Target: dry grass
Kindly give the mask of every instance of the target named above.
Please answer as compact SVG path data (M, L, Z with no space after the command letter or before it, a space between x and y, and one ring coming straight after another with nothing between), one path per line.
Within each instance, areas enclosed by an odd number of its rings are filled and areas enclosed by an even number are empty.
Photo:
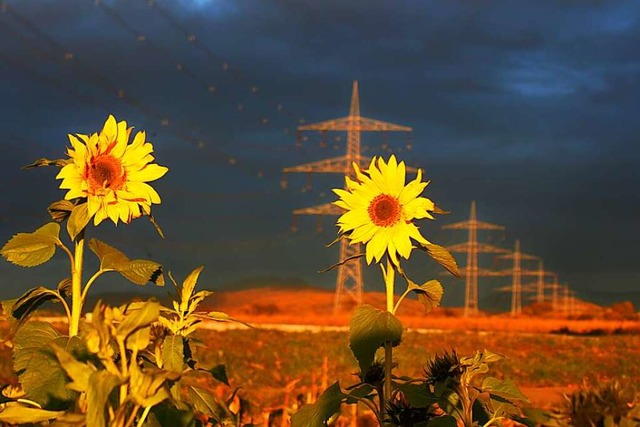
M315 289L281 289L265 288L221 293L217 293L210 303L212 307L248 322L257 324L270 323L299 324L325 326L348 326L351 311L347 310L337 315L333 315L334 291ZM483 315L466 318L462 317L460 308L439 308L428 315L424 315L424 308L415 299L406 299L397 314L406 327L414 329L521 332L526 333L548 333L564 329L577 333L599 332L603 333L640 332L640 324L639 320L570 319L560 313L556 315L552 313L543 318L524 315L513 317L507 314ZM365 293L364 302L377 307L385 307L385 297L383 293Z

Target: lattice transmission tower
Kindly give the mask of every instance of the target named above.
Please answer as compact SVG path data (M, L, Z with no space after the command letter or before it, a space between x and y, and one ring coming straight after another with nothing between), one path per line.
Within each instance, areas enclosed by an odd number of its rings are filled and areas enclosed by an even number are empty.
M478 230L493 230L504 231L506 227L477 220L476 201L471 202L470 216L469 220L443 226L442 229L464 229L468 230L468 238L467 242L446 246L449 251L459 253L466 253L466 266L461 269L461 273L465 274L465 288L464 317L478 313L478 276L491 276L492 272L478 267L478 253L493 253L497 254L509 252L507 250L487 244L478 242Z
M523 260L540 260L540 258L535 256L522 253L520 249L520 241L516 239L513 253L497 256L498 259L513 259L513 266L512 270L508 270L490 273L493 276L507 276L511 274L512 278L511 293L512 291L511 314L513 316L520 314L522 310L522 276L539 276L539 270L523 270L521 265Z
M316 123L299 126L297 131L347 131L346 155L285 168L283 173L338 173L355 178L352 163L356 163L359 167L366 168L370 159L361 155L361 132L389 132L396 131L411 132L413 128L363 117L360 114L358 82L354 80L353 84L349 115L345 117ZM362 253L362 244L350 245L346 239L342 239L340 245L340 256L339 260L342 264L338 268L334 305L334 312L338 312L347 297L358 305L362 303L363 286L361 260L357 259L347 262L349 258ZM293 210L293 215L341 215L344 210L331 203ZM406 170L416 170L411 167Z

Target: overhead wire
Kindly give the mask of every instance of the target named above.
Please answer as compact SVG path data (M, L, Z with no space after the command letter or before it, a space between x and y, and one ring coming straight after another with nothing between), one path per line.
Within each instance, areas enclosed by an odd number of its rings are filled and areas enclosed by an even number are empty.
M12 22L16 22L33 34L37 39L46 42L52 49L46 49L38 43L31 43L27 37L21 36L18 32L9 30L6 24L0 27L18 39L33 54L38 58L51 61L63 66L69 66L80 78L93 84L101 87L109 93L155 120L173 134L199 148L203 148L206 140L191 135L186 131L178 126L165 115L159 113L132 96L109 79L83 63L76 58L72 51L66 49L40 29L27 18L10 7L4 2L0 8L0 12L7 13L11 18ZM215 155L211 156L214 160L228 164L237 164L237 160L218 147L211 145ZM41 75L30 69L29 73L42 81L68 93L76 94L54 80ZM14 58L9 61L28 71L29 68ZM85 96L78 96L78 98L95 105L96 101Z

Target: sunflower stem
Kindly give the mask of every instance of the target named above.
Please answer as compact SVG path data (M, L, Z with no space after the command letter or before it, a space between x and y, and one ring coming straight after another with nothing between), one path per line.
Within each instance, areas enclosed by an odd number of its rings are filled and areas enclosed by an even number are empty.
M72 271L72 275L71 316L69 320L69 336L72 337L78 335L79 325L84 301L82 293L82 277L83 263L84 241L85 243L84 229L77 236L75 242L75 246L74 261Z
M393 349L391 341L384 344L385 356L384 362L385 364L384 391L384 401L380 405L383 421L387 410L387 403L390 402L392 393L392 363ZM389 258L387 258L387 265L384 274L386 294L387 311L392 314L394 313L394 292L395 270L393 265Z

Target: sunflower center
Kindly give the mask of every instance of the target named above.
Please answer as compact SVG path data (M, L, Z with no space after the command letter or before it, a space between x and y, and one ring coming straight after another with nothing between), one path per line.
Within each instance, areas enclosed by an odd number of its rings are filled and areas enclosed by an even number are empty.
M372 200L368 208L368 214L374 224L381 227L389 227L394 225L400 220L401 212L401 208L398 199L388 194L380 194Z
M87 167L87 180L90 188L94 190L105 189L117 190L120 189L126 180L126 174L121 162L119 159L107 154L101 154L91 160L90 164Z

